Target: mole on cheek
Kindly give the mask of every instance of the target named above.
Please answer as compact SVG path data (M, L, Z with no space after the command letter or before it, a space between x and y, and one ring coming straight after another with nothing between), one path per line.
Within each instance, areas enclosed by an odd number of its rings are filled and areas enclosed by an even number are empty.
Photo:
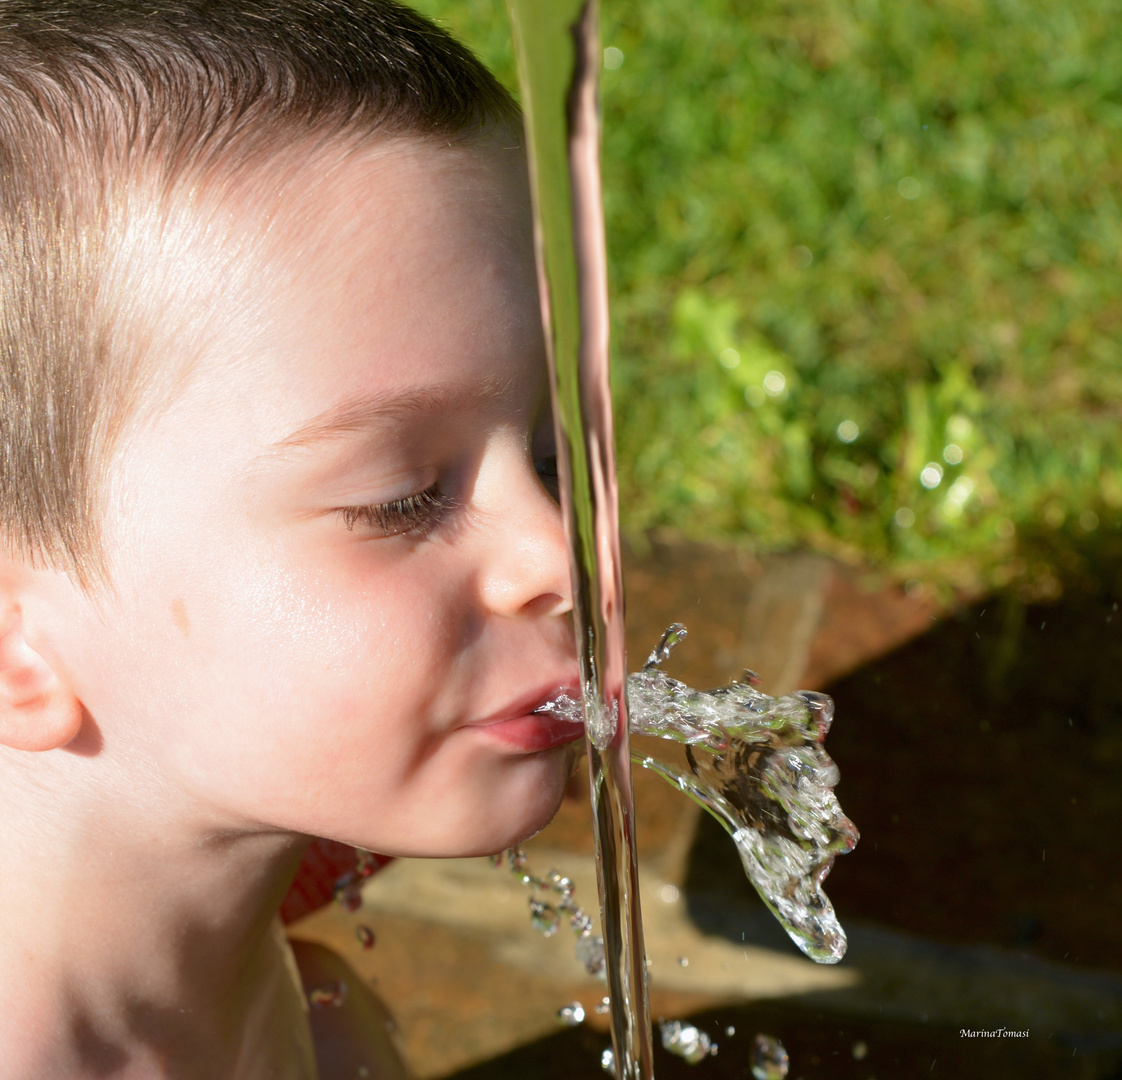
M190 632L190 625L185 605L182 599L177 598L171 602L170 608L173 620L178 628L185 637L189 636Z

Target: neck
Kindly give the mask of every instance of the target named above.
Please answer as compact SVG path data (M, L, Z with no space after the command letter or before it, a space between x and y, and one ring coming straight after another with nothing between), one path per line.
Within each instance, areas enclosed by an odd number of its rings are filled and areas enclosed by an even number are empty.
M296 836L221 826L130 776L128 784L112 784L104 759L57 751L34 755L0 749L0 813L4 822L0 845L0 1060L20 1063L10 1078L152 1077L311 1080L315 1072L303 999L287 965L288 955L273 921L304 845Z

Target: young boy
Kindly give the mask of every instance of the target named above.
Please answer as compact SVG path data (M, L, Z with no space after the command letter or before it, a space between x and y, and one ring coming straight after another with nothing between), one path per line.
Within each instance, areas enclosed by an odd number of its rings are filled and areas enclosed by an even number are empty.
M381 0L0 0L0 799L0 1073L8 1080L177 1077L211 1080L377 1075L385 1052L374 1032L314 1063L308 1013L274 916L310 835L401 856L460 856L498 851L542 827L558 807L581 729L535 709L576 682L567 555L549 479L553 452L520 126L510 99L469 55L417 15ZM334 969L332 957L305 954L306 978Z

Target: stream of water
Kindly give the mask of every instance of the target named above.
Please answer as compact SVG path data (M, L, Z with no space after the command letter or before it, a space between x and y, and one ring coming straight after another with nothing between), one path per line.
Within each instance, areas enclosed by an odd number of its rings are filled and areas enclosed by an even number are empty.
M833 701L825 695L805 690L773 699L746 681L702 692L668 676L661 668L674 646L686 636L685 627L677 623L667 630L642 669L628 679L631 731L685 745L685 768L649 754L635 755L636 763L657 773L710 812L723 824L735 843L748 878L792 939L805 954L821 963L837 963L846 951L846 936L822 887L837 855L852 850L859 832L843 813L834 792L839 771L822 746L833 717ZM542 708L571 720L580 719L581 704L563 695Z
M617 493L608 358L608 304L599 164L598 76L601 60L597 0L507 0L516 48L529 148L540 290L553 396L562 510L569 545L574 592L574 612L591 783L595 843L615 1066L620 1080L648 1080L654 1074L633 823Z
M559 894L557 906L536 898L530 908L537 929L552 935L566 914L578 936L577 952L588 971L606 975L613 1044L604 1064L621 1080L652 1080L652 1047L632 810L630 730L684 744L685 768L645 754L636 758L720 818L736 844L748 877L797 945L817 962L837 962L845 952L846 938L821 887L836 855L853 847L858 834L833 797L838 771L821 746L834 712L830 698L809 692L771 699L746 682L700 692L667 676L660 667L686 630L677 623L668 630L640 672L627 678L612 411L608 375L608 304L599 164L598 74L601 58L596 0L507 0L517 52L529 148L540 290L553 397L562 510L570 552L582 700L560 697L543 708L586 724L603 938L593 936L591 921L573 902L571 883L555 874L540 880L525 871L521 852L511 854L512 867L530 886ZM663 1046L688 1060L701 1061L716 1048L693 1026L674 1022L661 1028Z

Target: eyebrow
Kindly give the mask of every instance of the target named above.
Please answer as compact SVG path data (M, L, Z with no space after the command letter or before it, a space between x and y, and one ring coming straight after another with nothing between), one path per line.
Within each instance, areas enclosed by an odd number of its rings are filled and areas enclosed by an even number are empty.
M269 447L266 453L308 448L352 434L367 431L381 423L399 421L418 416L433 417L475 408L493 409L503 405L509 405L517 390L516 381L509 377L490 376L471 386L451 385L428 386L370 397L351 398L333 406Z

